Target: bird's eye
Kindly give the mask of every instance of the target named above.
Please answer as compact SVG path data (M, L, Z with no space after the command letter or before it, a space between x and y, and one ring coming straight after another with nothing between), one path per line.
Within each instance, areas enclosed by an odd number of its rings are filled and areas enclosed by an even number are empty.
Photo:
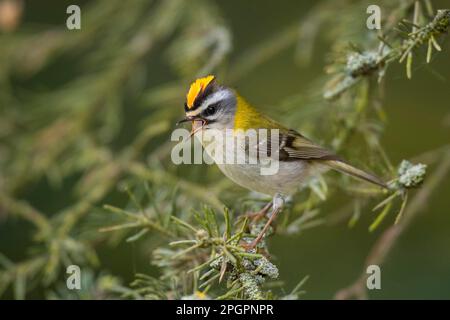
M203 113L204 113L204 116L211 116L215 114L217 109L217 105L213 104L215 105L211 105L206 108Z

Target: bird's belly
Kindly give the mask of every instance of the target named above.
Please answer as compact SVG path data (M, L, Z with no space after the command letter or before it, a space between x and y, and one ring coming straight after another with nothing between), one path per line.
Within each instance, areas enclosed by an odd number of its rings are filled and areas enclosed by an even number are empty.
M213 139L207 143L201 139L201 141L207 152L225 175L237 184L250 190L265 194L272 196L277 193L285 195L289 195L295 192L309 177L313 172L314 169L310 162L301 160L295 161L279 161L275 159L270 159L270 163L262 162L251 157L247 159L248 154L244 150L246 146L237 144L236 149L231 150L218 144L217 140ZM224 151L221 155L211 151L218 147ZM231 163L227 161L222 161L225 159L235 159ZM236 156L236 150L240 151ZM197 139L200 136L196 135Z
M276 173L271 175L265 175L261 174L262 165L256 164L218 164L218 166L223 173L233 181L241 186L254 191L272 196L277 193L288 195L293 194L310 175L311 167L306 161L296 161L294 162L278 162L279 167Z

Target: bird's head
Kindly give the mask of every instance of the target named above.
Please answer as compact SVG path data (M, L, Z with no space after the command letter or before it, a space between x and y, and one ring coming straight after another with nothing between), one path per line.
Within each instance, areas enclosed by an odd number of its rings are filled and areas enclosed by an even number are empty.
M210 75L205 77L197 79L192 83L186 96L185 109L185 118L179 122L192 121L193 129L201 127L204 129L233 129L234 117L236 110L237 99L234 91L216 83L214 76Z

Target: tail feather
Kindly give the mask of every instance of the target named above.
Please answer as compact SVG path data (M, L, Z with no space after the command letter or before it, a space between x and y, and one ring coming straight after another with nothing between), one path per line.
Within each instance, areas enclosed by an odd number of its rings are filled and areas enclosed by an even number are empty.
M339 160L326 160L325 164L334 169L343 173L347 174L369 182L384 188L388 188L386 184L379 178L371 174L352 166L349 164Z

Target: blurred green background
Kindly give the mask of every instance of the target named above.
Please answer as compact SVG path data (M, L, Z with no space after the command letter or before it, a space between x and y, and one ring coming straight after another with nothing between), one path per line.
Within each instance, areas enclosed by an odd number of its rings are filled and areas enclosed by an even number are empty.
M237 88L243 96L268 113L288 123L296 129L308 128L308 118L297 124L296 119L283 109L276 109L291 96L307 94L317 80L324 75L324 67L328 64L329 40L319 38L314 44L314 52L310 61L302 64L295 60L298 47L304 44L294 41L262 63L234 79L229 71L247 51L277 36L280 31L298 23L317 5L317 1L247 1L229 0L205 2L218 12L218 20L230 29L232 47L223 62L213 71ZM102 46L119 50L130 33L121 33L119 25L115 40L110 32L112 46L107 46L103 38L97 45L90 43L83 48L70 47L71 37L80 43L84 32L96 32L87 25L84 14L95 1L30 0L23 2L23 15L15 30L2 33L1 51L5 52L11 49L17 39L54 29L61 30L65 43L62 53L58 51L45 68L29 73L2 62L3 74L7 74L7 81L2 81L2 92L10 91L19 107L14 112L25 117L30 110L46 104L47 93L64 87L69 91L75 84L72 80L116 65L104 63L114 58L114 53L103 52ZM446 37L441 43L443 51L435 55L431 64L426 65L423 51L414 61L413 78L406 80L404 65L393 63L387 71L383 107L388 117L381 143L394 164L450 143L450 76L449 41ZM346 221L324 224L294 236L276 235L270 241L271 251L287 290L291 289L304 275L310 275L304 299L330 299L339 289L348 285L359 275L369 250L378 237L393 220L391 215L376 232L370 233L366 229L375 216L368 207L354 228L348 228ZM447 177L429 199L425 210L419 215L401 238L382 267L382 290L368 292L373 299L450 299L450 181ZM183 101L186 88L196 75L185 65L180 72L174 65L177 47L167 50L187 24L178 26L176 31L156 43L150 54L142 55L140 64L111 90L124 91L118 107L119 128L106 143L114 152L126 147L140 130L165 117L172 122L183 114ZM15 194L50 217L78 199L72 190L84 172L76 172L63 178L59 186L53 185L45 175L35 179L18 188ZM122 241L115 246L99 245L96 249L101 261L100 269L121 277L126 283L132 280L135 272L157 274L159 270L149 265L150 258L148 242L130 244ZM13 261L21 261L31 253L32 229L28 223L0 211L0 252ZM148 108L145 102L154 99L147 94L155 88L176 81L179 85L173 100ZM183 166L177 173L197 183L207 180L217 181L222 176L215 167L208 168L208 177L204 176L204 167L194 168ZM64 30L67 5L80 4L82 12L82 29L78 31ZM158 4L156 0L141 11L132 8L139 2L127 1L123 6L123 20L129 19L129 30L133 30L133 14L142 15L152 11ZM326 216L350 197L339 191L321 207ZM124 204L126 196L113 190L96 204L98 209L105 203ZM360 15L354 15L354 24L364 30L366 13L360 10ZM168 135L157 138L148 149L144 149L141 158L145 159L145 154L168 139ZM2 186L9 184L9 165L2 165ZM30 60L35 49L39 55L41 42L25 48L30 51L25 57ZM44 291L38 285L26 298L41 298ZM327 139L331 133L312 131L315 139ZM109 1L104 1L95 8L108 14ZM59 108L57 98L49 100L46 109ZM432 1L436 8L448 6L448 1ZM30 107L26 102L40 97L42 101ZM359 6L359 1L344 1L346 6ZM46 111L31 113L32 117L45 117ZM230 186L235 194L245 194L245 190ZM87 99L88 90L79 92L79 99ZM116 12L109 23L114 24L121 17ZM6 112L8 99L4 98L0 107ZM333 26L326 26L319 31L326 35ZM10 137L6 135L1 139L6 146ZM20 55L16 63L25 65L31 61L20 61ZM333 112L327 106L319 112ZM4 297L13 297L10 288ZM229 196L222 200L231 205ZM200 15L198 24L205 23ZM193 14L182 10L179 14ZM196 206L198 199L189 204ZM29 157L37 156L30 152Z

